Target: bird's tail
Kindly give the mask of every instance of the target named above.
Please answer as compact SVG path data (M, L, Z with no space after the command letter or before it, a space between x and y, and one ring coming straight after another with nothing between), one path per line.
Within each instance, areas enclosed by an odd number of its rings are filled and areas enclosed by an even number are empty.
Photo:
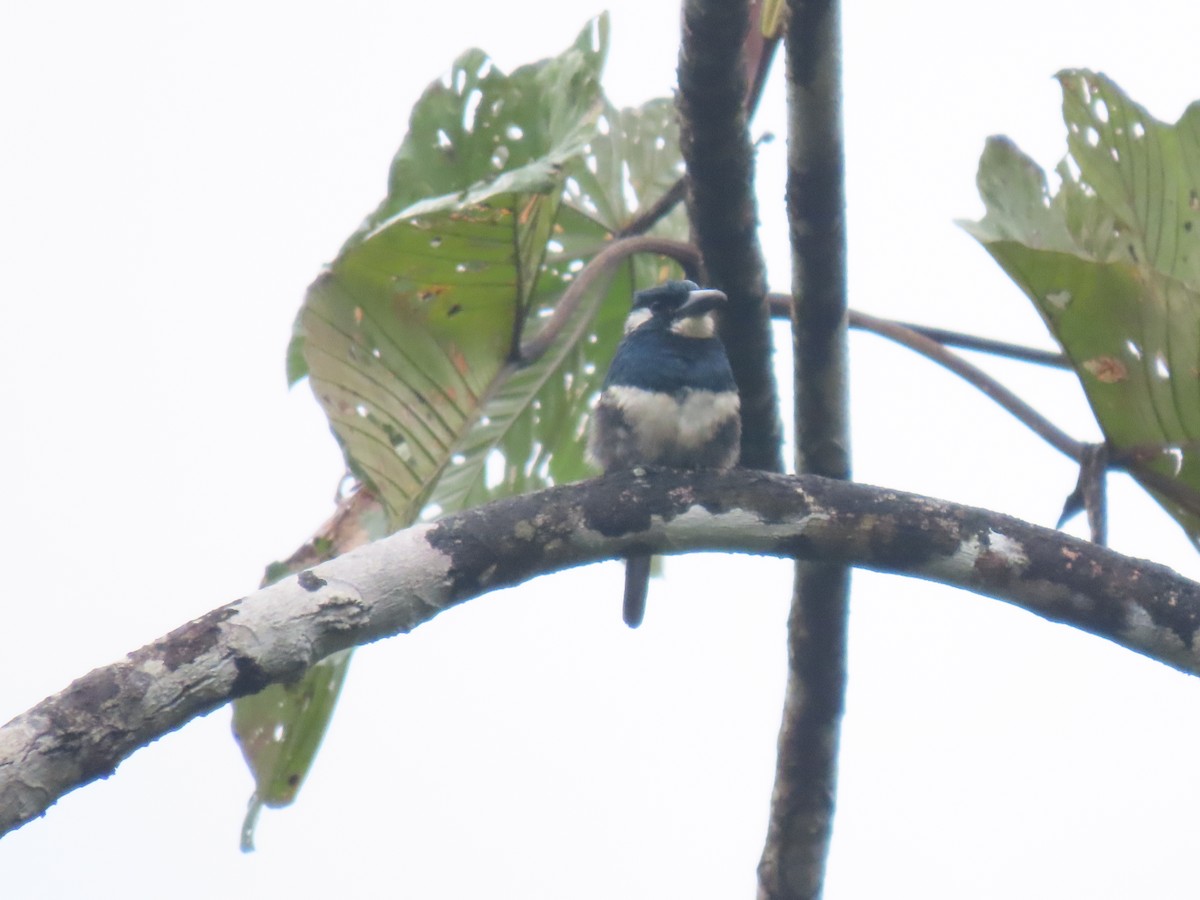
M648 554L627 557L623 611L623 620L631 628L637 628L643 620L646 606L651 564L651 558Z

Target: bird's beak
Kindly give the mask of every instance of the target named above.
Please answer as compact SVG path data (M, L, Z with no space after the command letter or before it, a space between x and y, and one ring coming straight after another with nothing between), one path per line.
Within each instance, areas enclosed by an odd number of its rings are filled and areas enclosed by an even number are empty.
M687 300L673 312L673 319L677 320L700 316L712 310L727 300L726 294L716 289L700 289L691 291L688 295Z

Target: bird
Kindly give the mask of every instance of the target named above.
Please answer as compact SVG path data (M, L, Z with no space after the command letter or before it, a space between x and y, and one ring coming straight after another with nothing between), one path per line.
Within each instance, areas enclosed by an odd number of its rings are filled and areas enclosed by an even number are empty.
M637 292L590 420L587 450L589 458L606 473L655 466L682 469L730 469L738 462L741 435L740 398L724 346L716 334L712 312L726 301L726 295L717 289L701 289L695 282L677 279ZM638 554L627 557L623 617L628 627L638 628L644 617L650 570L650 555Z

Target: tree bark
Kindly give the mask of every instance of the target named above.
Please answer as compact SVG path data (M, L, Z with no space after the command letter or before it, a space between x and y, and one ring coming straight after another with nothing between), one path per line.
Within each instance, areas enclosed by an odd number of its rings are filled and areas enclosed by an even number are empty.
M624 473L505 500L401 531L214 610L110 665L94 670L0 728L0 835L40 815L66 792L110 773L135 750L232 699L299 677L307 667L332 652L408 631L455 604L548 572L620 556L634 546L656 553L722 549L859 566L938 581L1013 603L1048 619L1081 628L1191 674L1200 674L1200 586L1163 566L1122 556L1108 549L1004 515L891 490L809 476L784 476L743 470L692 473L664 470L642 474Z
M841 111L840 26L837 0L794 0L790 6L785 42L788 91L788 218L793 271L792 312L795 392L796 472L842 479L850 478L845 199ZM813 900L822 894L836 802L838 751L846 681L850 576L847 567L823 560L797 561L787 635L788 669L767 837L758 870L759 900Z
M683 5L683 20L678 72L679 82L680 148L687 166L688 210L694 241L700 251L708 284L723 291L729 300L718 325L740 393L742 426L740 466L783 472L782 435L777 388L772 365L773 351L767 295L765 265L758 237L758 219L754 188L754 149L750 138L746 102L749 91L744 53L747 31L751 26L748 0L687 0Z

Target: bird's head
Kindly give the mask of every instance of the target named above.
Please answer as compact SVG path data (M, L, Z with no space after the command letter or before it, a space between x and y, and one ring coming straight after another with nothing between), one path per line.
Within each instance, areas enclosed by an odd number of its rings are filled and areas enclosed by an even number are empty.
M728 299L723 292L713 289L702 289L692 281L683 280L668 282L636 293L632 309L625 325L625 334L630 333L653 322L655 327L665 328L687 337L708 338L714 336L715 324L710 312Z

